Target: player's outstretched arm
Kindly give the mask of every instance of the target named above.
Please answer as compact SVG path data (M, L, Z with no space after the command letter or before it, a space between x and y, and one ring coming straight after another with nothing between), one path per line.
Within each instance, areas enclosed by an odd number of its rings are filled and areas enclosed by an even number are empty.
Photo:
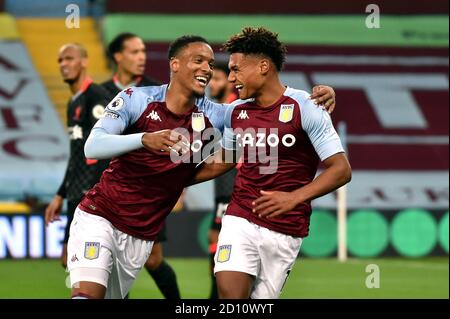
M336 95L334 90L332 87L324 85L318 85L313 87L313 92L310 97L311 100L314 100L317 105L321 105L330 114L333 112L336 106Z
M84 150L86 158L93 159L108 159L143 147L142 140L144 133L138 133L126 135L120 135L115 132L111 132L100 126L98 126L93 128L84 146Z
M266 191L261 191L261 196L253 202L253 212L263 218L271 218L293 210L299 204L309 202L314 199L329 193L347 183L351 180L351 168L345 153L338 153L322 161L326 168L324 172L317 177L310 183L292 192Z

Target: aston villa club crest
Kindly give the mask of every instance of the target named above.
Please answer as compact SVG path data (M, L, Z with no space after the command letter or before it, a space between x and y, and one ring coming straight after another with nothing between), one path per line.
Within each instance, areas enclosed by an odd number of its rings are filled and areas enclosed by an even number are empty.
M100 243L98 242L85 242L85 248L84 257L89 260L97 259L99 257Z
M279 119L280 122L285 123L286 123L292 120L293 116L294 104L288 104L290 105L282 104L280 108Z
M200 132L205 129L205 121L204 114L202 113L192 113L192 127L193 131L198 132Z
M217 262L227 262L230 258L232 245L223 245L219 247L219 250L217 256Z

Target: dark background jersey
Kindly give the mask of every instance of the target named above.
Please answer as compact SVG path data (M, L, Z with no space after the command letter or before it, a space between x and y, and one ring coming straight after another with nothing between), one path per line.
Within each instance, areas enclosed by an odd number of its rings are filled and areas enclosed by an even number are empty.
M230 201L237 172L236 167L228 172L214 179L215 203L215 207L213 219L210 228L220 230L221 226L222 218L225 212Z
M123 88L121 88L114 82L117 81L113 78L101 84L102 87L106 89L109 93L110 95L110 99L114 98L119 92L123 90ZM146 76L142 76L141 79L134 84L129 86L143 87L146 86L157 86L161 85L160 83Z
M70 155L64 179L57 193L59 195L70 201L79 201L84 194L98 182L103 171L108 166L109 160L103 160L101 161L86 159L84 153L84 145L89 135L92 128L98 119L102 116L104 109L108 102L109 98L109 93L99 85L92 83L92 80L88 80L83 83L81 90L75 95L71 99L68 104L67 113L67 123L70 142Z

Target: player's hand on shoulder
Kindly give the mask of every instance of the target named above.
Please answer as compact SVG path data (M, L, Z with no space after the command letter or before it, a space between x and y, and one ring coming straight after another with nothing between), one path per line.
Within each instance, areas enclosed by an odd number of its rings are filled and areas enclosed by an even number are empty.
M166 152L169 156L170 152L175 152L179 155L184 154L188 152L190 148L190 144L187 138L181 134L173 130L166 129L161 131L153 132L148 132L143 135L142 139L142 143L145 148L149 150L161 152Z
M284 213L292 211L298 204L295 198L293 193L289 192L273 191L264 191L260 191L261 196L252 203L253 207L253 213L257 214L261 218L272 218L280 215Z
M45 223L47 227L49 223L50 223L56 220L60 220L60 215L62 207L63 202L63 198L59 195L55 195L54 197L47 207L45 211Z
M324 85L313 86L313 92L310 97L311 100L314 100L314 103L323 107L330 114L333 112L336 106L336 95L334 90L332 87Z

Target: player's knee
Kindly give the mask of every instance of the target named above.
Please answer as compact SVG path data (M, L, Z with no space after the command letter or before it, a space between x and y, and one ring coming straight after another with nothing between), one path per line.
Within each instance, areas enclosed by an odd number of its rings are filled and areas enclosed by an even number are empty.
M161 264L163 260L163 259L162 255L156 254L158 255L150 255L145 264L146 269L153 271L157 269Z
M216 279L219 297L221 299L249 299L251 292L253 284L253 278L249 275L243 273L235 272L217 272L216 275Z
M249 292L245 289L239 289L239 287L236 287L232 285L218 285L218 290L219 298L222 299L247 299L251 298Z
M79 293L74 293L71 298L72 299L97 299L95 298L94 297L84 293L78 292Z

